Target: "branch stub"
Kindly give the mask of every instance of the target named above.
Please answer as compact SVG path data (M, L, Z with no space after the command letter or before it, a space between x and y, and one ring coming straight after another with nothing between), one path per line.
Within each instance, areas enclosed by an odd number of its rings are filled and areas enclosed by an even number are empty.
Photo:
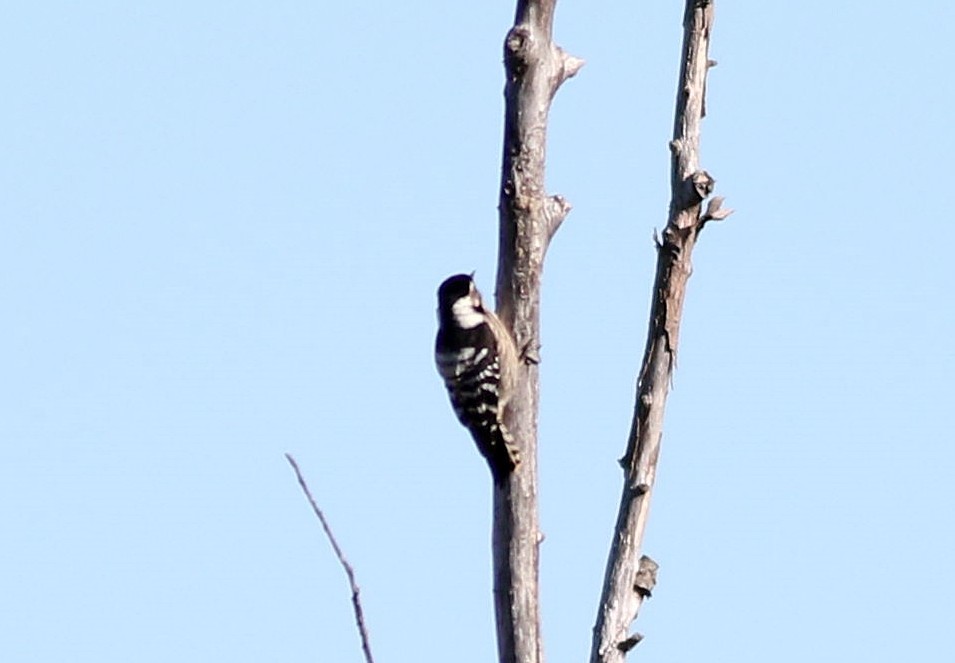
M634 584L634 590L644 598L648 598L652 595L652 591L655 586L657 580L656 575L659 568L659 565L647 555L642 555L639 561L638 571L635 577Z
M641 633L635 633L617 644L617 648L623 653L626 653L633 649L636 645L640 643L644 637Z

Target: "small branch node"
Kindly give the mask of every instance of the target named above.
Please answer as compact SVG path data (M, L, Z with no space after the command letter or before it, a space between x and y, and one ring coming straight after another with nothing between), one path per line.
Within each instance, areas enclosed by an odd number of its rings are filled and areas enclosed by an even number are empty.
M617 648L623 653L627 653L643 640L644 636L639 633L635 633L617 644Z
M547 223L547 238L548 244L571 210L572 206L563 196L557 195L553 195L546 199L544 210L544 217Z
M657 581L657 572L660 566L647 555L643 555L640 559L637 573L634 582L634 590L644 599L651 597L653 589Z
M575 56L568 53L558 46L557 49L558 57L561 64L561 72L559 78L560 83L575 76L586 63L584 59Z
M715 180L706 170L699 170L692 175L691 179L695 193L699 197L697 202L701 201L711 194L715 186Z
M533 365L540 364L541 358L539 353L541 346L533 340L529 340L522 348L520 354L520 358L523 363Z
M644 495L649 492L650 486L644 482L640 482L633 485L632 488L635 496L638 497ZM625 468L629 467L625 464Z
M505 40L505 55L514 58L525 59L532 37L531 32L524 25L515 25L509 31Z

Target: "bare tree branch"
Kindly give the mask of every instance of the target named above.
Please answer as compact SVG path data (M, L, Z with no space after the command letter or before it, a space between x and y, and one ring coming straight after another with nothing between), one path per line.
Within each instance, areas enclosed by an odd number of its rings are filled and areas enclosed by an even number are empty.
M365 624L363 611L360 599L360 591L356 581L353 569L345 557L332 531L324 514L315 501L295 459L287 452L285 457L294 470L298 482L309 502L313 511L318 518L338 560L345 572L352 592L352 602L355 620L359 633L363 652L366 663L374 663L370 647L370 640Z
M647 342L638 381L635 411L625 456L621 461L626 476L607 567L602 596L593 636L591 663L622 663L626 654L643 636L628 633L642 603L655 585L657 565L648 557L640 555L660 448L666 400L677 353L679 330L687 281L692 271L691 255L700 231L707 221L725 219L732 210L722 210L722 198L713 198L703 213L702 202L712 191L716 181L699 167L700 126L704 113L706 77L709 68L708 49L714 13L713 0L687 0L684 18L684 38L671 153L671 201L667 225L657 242L658 258Z
M506 73L504 145L499 209L500 227L496 299L498 314L512 333L523 360L517 387L505 414L505 421L521 448L522 462L508 480L494 489L493 559L495 609L500 663L538 663L542 661L538 599L538 547L540 540L537 500L537 439L540 281L544 257L550 241L571 208L562 197L545 194L546 127L551 100L561 84L585 64L552 43L552 26L556 0L518 0L514 25L505 38L504 59Z

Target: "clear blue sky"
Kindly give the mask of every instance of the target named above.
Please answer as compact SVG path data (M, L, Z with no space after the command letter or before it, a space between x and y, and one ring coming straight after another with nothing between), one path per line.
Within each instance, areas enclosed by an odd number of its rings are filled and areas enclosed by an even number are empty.
M359 574L378 661L488 662L494 655L489 566L489 489L485 468L453 415L432 365L435 287L449 273L474 270L489 296L493 287L502 108L501 44L512 17L513 3L127 2L10 4L0 27L0 303L4 312L0 335L0 660L7 662L361 661L344 579L281 454L295 453ZM940 1L887 6L816 1L802 3L718 2L702 160L736 215L706 230L697 249L646 552L661 563L658 591L637 623L640 661L952 661L954 454L951 421L955 326L955 227L950 216L955 5ZM541 450L543 618L549 662L585 661L621 480L619 471L644 335L653 265L652 231L665 223L669 140L680 43L682 2L566 2L557 7L556 40L589 63L556 97L550 128L548 186L575 204L550 251L544 279Z

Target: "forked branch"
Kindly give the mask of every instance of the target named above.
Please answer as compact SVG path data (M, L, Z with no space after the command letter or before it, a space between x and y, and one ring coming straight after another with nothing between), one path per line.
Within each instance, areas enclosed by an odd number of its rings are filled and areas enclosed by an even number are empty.
M607 566L600 606L593 634L591 663L622 663L626 654L643 637L629 630L644 600L656 582L657 565L648 557L640 555L660 448L666 401L677 352L680 325L687 281L692 271L691 255L700 231L708 221L725 219L732 211L722 209L722 198L713 198L704 212L701 204L712 192L715 180L699 166L700 127L703 116L707 71L712 64L707 56L714 13L713 0L687 0L684 18L684 32L681 67L671 151L671 200L667 224L657 242L658 257L647 341L638 380L635 410L626 452L621 462L626 475Z

